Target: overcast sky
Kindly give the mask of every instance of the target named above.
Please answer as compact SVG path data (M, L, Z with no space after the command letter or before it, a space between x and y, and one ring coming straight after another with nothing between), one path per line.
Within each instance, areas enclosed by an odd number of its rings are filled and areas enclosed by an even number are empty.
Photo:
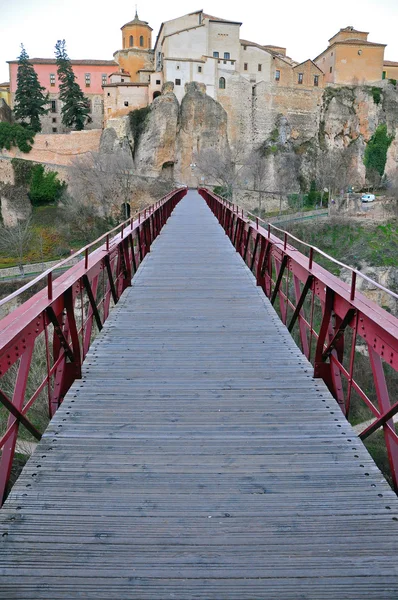
M216 0L200 5L199 1L153 0L152 2L138 3L138 12L141 19L148 21L153 30L153 43L162 22L203 8L205 12L220 17L242 22L241 37L262 44L272 44L287 47L288 55L300 62L308 58L314 58L326 47L328 39L342 27L352 25L357 29L370 32L369 40L387 44L385 59L398 61L398 0L335 0L326 4L315 0L289 0L269 2L250 0L241 3ZM9 80L7 60L14 60L19 55L20 43L24 44L30 57L54 57L54 45L58 39L66 39L68 52L71 58L112 59L113 52L121 47L121 26L134 17L135 4L125 0L114 2L99 0L0 0L0 82Z

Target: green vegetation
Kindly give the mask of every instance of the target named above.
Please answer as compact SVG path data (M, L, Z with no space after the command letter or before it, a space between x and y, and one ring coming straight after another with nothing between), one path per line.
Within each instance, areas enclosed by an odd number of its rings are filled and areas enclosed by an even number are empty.
M134 150L133 154L135 153L139 143L140 138L145 128L145 124L147 117L150 112L151 108L150 106L134 110L129 113L129 121L134 141Z
M51 203L57 201L66 187L66 184L58 179L58 173L53 171L45 172L44 166L40 164L36 164L31 170L29 197L33 205L37 205Z
M387 158L387 152L390 145L394 138L394 136L389 136L387 132L387 126L384 124L378 126L375 132L368 142L365 150L364 161L367 171L367 173L376 172L382 177L383 176Z
M48 113L49 108L45 108L49 101L49 93L45 94L45 88L40 85L38 78L33 66L29 61L29 57L23 45L21 45L21 53L18 59L17 86L14 104L14 113L17 120L35 132L41 132L41 126L40 117Z
M12 124L5 122L0 122L0 150L4 149L9 150L13 147L17 147L22 152L29 153L32 148L32 145L34 141L35 132L32 130L17 123Z
M398 266L398 227L396 223L365 225L341 219L335 218L318 224L304 223L291 223L288 228L294 235L307 242L318 247L333 257L354 267L360 267L364 262L370 266ZM340 268L317 254L315 260L334 273L339 274Z
M226 186L217 186L213 187L213 192L218 195L228 200L232 199L232 190Z
M58 77L60 81L60 99L62 103L62 122L66 127L78 130L83 130L86 123L91 122L89 115L90 109L88 100L84 95L80 87L76 81L76 77L73 71L71 63L67 53L65 40L58 40L55 50Z
M396 86L397 82L397 80L395 79L391 79L387 80L390 81L388 82L394 86Z
M373 98L374 103L378 105L381 101L381 95L382 89L379 87L372 87L371 90L371 94Z
M13 168L15 184L17 186L29 186L30 180L31 180L32 170L36 163L32 161L16 158L12 158L11 163Z

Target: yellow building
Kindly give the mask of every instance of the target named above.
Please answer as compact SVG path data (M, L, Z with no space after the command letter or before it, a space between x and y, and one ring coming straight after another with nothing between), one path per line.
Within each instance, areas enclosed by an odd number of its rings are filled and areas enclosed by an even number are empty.
M368 41L368 32L363 32L356 30L351 26L342 29L330 39L328 48L314 59L315 64L322 70L325 75L325 83L346 84L355 85L380 81L383 77L385 44L375 43Z
M6 103L10 106L10 83L8 82L3 82L5 83L0 83L0 99L4 99Z
M398 80L398 62L390 61L385 60L383 66L383 79L393 79Z
M141 21L136 13L134 20L127 23L121 28L122 34L122 49L114 52L114 59L119 65L121 72L129 74L131 83L146 83L149 79L149 71L153 72L153 50L151 49L152 43L152 29L146 21Z

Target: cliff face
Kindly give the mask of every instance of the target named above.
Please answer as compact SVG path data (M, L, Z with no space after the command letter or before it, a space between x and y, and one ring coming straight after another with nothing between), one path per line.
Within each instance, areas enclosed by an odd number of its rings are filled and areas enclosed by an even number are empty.
M168 178L187 185L197 185L201 180L194 165L195 154L206 148L213 148L221 152L230 146L242 145L247 155L261 147L267 160L267 190L277 190L280 177L293 157L295 162L296 180L294 188L298 190L300 180L308 183L313 179L319 158L337 149L349 148L352 165L352 184L364 186L365 172L363 161L366 144L380 124L386 124L390 135L395 136L387 154L386 175L390 176L397 170L398 158L398 88L386 80L378 87L360 86L305 90L276 89L271 84L261 83L253 86L241 77L229 81L229 88L220 94L220 103L206 95L205 85L194 82L186 85L184 97L180 106L175 96L172 83L166 83L162 93L151 105L135 154L135 168L141 176Z

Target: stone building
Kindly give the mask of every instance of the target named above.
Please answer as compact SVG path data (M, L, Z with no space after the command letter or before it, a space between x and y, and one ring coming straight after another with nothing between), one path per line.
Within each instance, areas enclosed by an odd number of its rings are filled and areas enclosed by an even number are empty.
M3 82L5 83L0 83L0 99L2 99L6 102L9 107L10 105L10 83L8 82Z
M356 30L351 26L342 29L329 40L328 48L314 59L315 64L323 71L326 83L356 85L380 81L383 77L385 44L376 43L367 41L369 33Z

